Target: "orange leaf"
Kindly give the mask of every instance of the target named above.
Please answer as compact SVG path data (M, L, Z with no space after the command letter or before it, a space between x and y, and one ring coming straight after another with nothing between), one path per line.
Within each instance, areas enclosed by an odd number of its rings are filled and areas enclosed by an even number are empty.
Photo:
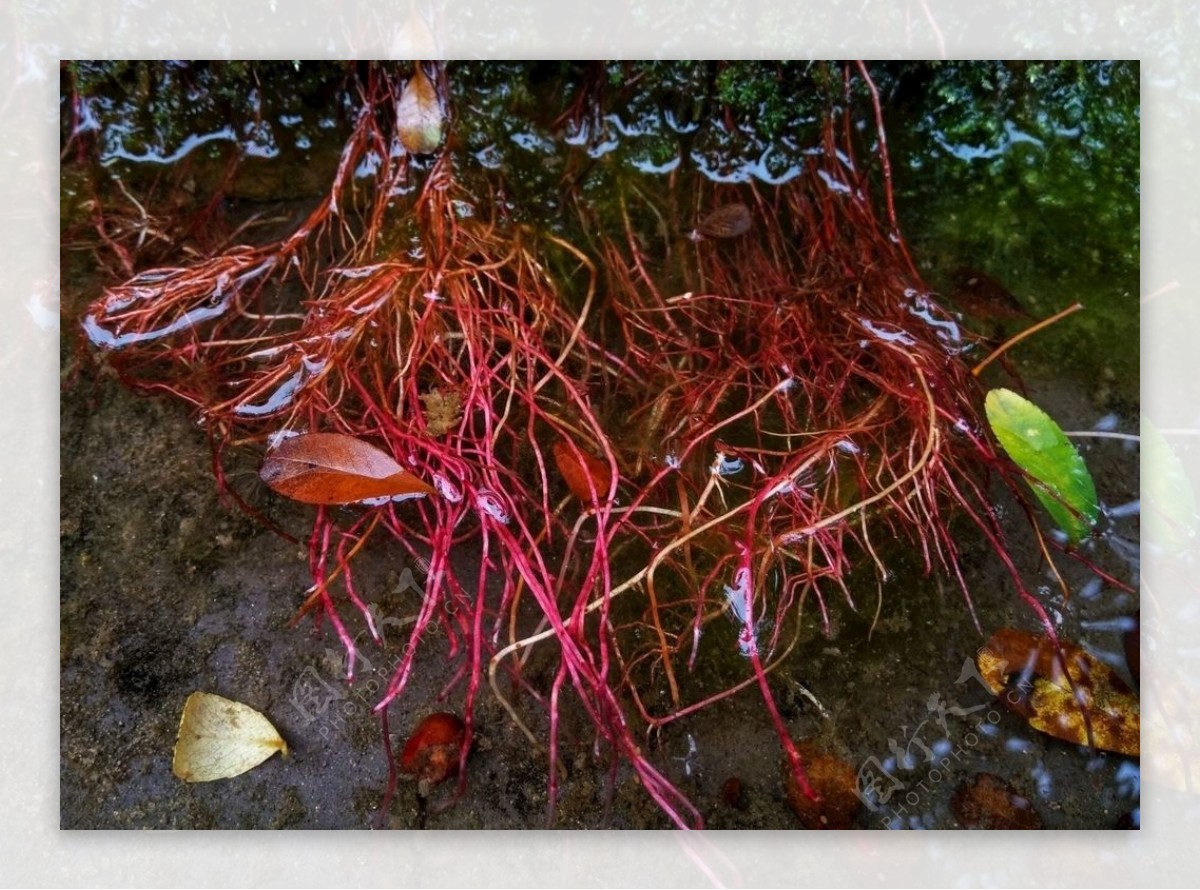
M1073 644L1060 640L1061 652L1056 651L1049 639L1007 627L996 632L976 657L980 674L991 690L1035 729L1063 740L1137 757L1140 750L1140 710L1138 698L1108 666Z
M589 488L589 478L594 489L596 498L603 498L608 491L611 483L611 473L608 465L587 452L572 448L567 442L560 440L553 445L553 453L557 467L572 493L582 500L590 502L593 496Z
M434 491L431 487L399 466L393 458L376 447L353 437L334 433L309 433L288 438L266 456L260 472L261 479L277 493L304 503L327 505L353 503L376 497L391 497L408 494L425 495Z

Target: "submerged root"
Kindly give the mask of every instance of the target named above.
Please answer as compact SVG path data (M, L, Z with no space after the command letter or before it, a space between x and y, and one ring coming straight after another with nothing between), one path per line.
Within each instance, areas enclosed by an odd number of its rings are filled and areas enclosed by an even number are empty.
M978 430L974 384L955 322L925 293L893 225L878 221L840 121L828 120L823 148L802 177L771 191L727 186L667 197L675 206L744 206L690 244L680 231L653 257L627 210L620 230L592 232L590 250L493 219L494 209L459 188L446 154L404 202L395 188L416 175L372 110L395 104L397 83L376 72L330 193L290 237L262 247L236 247L191 266L142 272L92 305L84 326L130 383L176 395L198 409L220 454L230 442L262 446L282 431L330 431L372 440L439 491L435 498L371 507L345 532L321 509L308 542L314 586L299 611L332 621L354 666L355 646L340 614L334 580L373 630L371 612L354 588L350 564L370 536L384 530L428 568L422 603L378 711L405 692L430 625L444 626L468 739L483 677L527 738L548 756L551 815L558 786L562 701L568 694L676 826L700 825L700 814L651 762L638 737L752 686L757 686L800 788L807 789L801 759L773 698L769 676L797 648L802 602L831 586L844 591L852 562L861 556L886 571L867 534L868 521L919 548L926 568L961 576L946 511L964 507L1004 549L977 479L997 458ZM745 670L718 690L685 682L702 653L720 645L744 655ZM501 672L545 708L547 737L540 739L498 685ZM568 490L552 449L565 436L578 466L603 466ZM533 647L550 647L558 660L548 679L534 686L521 669ZM382 159L369 198L352 185L351 174L368 151ZM516 616L523 597L535 604L540 629L520 632ZM670 217L639 192L660 230ZM666 698L648 694L662 675Z

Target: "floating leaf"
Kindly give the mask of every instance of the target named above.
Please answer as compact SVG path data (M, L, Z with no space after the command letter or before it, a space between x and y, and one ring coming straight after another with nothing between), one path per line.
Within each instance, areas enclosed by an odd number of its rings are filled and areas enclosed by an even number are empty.
M597 498L603 498L608 492L611 482L611 474L608 464L580 449L572 448L570 444L560 440L553 445L553 453L556 465L572 493L582 500L591 502L593 497L589 485L589 479Z
M185 703L173 757L173 773L185 782L203 782L236 776L257 766L278 751L287 756L287 744L265 716L246 705L215 694L197 691L191 694Z
M396 107L398 138L406 150L413 154L430 154L436 151L442 140L444 119L436 89L425 73L421 62L417 60L414 64L414 73L405 86Z
M1008 389L993 389L986 395L985 408L991 428L1007 454L1025 473L1035 494L1073 545L1090 533L1099 517L1099 506L1093 481L1081 456L1056 423L1036 405Z
M700 240L704 237L720 239L733 239L745 234L751 229L751 215L747 206L740 203L731 203L718 208L707 215L697 223L696 229L692 236L694 240Z
M977 656L977 664L984 682L1011 709L1025 718L1031 727L1059 739L1137 757L1140 749L1140 711L1138 698L1109 667L1073 644L1060 640L1061 651L1056 651L1050 639L1007 627L996 632Z
M266 458L260 471L261 478L277 493L304 503L328 505L353 503L380 497L422 496L434 492L432 487L401 468L392 457L374 446L353 437L334 433L308 433L284 439Z

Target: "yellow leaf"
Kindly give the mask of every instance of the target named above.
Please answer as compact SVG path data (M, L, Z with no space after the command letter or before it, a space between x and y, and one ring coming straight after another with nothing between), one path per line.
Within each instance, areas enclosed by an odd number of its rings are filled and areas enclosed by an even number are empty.
M1140 711L1138 697L1108 666L1072 643L1061 640L1057 650L1047 638L1005 627L994 634L976 658L981 677L1007 707L1024 717L1032 728L1066 741L1132 756L1140 756Z
M442 142L444 118L436 88L424 72L421 61L414 64L414 73L404 88L396 108L397 128L400 142L409 153L421 155L434 153Z
M236 776L258 765L279 750L285 757L288 752L287 744L264 715L246 705L214 694L198 691L189 696L184 707L173 758L173 773L185 782L203 782Z

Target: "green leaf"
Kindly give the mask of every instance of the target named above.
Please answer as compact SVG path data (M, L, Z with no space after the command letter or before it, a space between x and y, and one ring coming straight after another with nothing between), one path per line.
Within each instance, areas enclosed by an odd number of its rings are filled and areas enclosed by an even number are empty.
M1060 528L1066 533L1071 544L1076 544L1090 533L1099 517L1099 506L1093 481L1081 456L1054 420L1034 404L1008 389L994 389L987 394L985 408L989 424L1006 453L1024 471L1035 494Z

